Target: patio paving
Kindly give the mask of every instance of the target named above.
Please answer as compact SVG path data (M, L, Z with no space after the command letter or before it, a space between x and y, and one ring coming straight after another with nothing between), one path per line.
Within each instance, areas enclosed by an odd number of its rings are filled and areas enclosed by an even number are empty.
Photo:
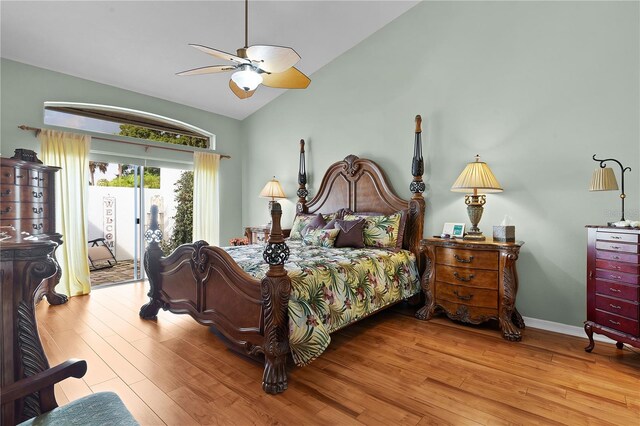
M90 272L91 285L94 286L133 280L134 264L133 260L123 260L118 262L113 267Z

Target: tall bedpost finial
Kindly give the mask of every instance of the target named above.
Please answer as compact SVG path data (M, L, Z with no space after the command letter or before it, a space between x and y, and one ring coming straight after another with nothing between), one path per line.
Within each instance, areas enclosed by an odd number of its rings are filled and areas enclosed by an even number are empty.
M269 268L261 283L261 290L263 302L264 328L264 340L263 349L265 357L265 366L262 385L264 391L271 394L282 393L287 387L286 359L289 352L288 331L288 302L291 289L291 282L284 265L289 256L289 249L282 235L281 220L282 209L278 202L274 202L271 207L272 227L268 242L263 253L264 260L269 264Z
M305 148L305 142L302 138L300 141L300 149L299 168L298 179L299 189L297 190L298 200L297 207L297 211L301 213L307 213L308 211L306 203L306 198L308 195L308 190L306 189L307 177L306 171Z
M409 247L416 255L419 270L422 274L424 267L424 263L419 246L423 234L424 222L424 217L426 205L423 193L426 188L423 180L424 166L421 135L422 131L422 119L420 115L415 116L415 129L414 150L412 162L412 170L413 179L410 185L410 190L413 195L409 203L409 214L413 216L411 223L418 229L413 229L406 235L410 235Z
M159 310L162 306L159 283L160 283L159 276L160 272L159 265L160 259L164 254L160 246L163 237L162 232L159 228L158 216L159 212L158 206L154 204L150 208L150 214L151 218L149 228L144 235L147 246L144 257L144 265L150 286L148 294L150 301L141 307L139 315L144 319L155 319Z

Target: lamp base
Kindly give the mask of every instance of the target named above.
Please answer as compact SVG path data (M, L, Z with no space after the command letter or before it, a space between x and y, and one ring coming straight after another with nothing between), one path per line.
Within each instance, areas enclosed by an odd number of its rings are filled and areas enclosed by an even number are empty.
M465 240L480 241L486 241L486 237L482 234L483 233L478 231L477 233L475 232L470 232L465 235L464 235L463 239Z

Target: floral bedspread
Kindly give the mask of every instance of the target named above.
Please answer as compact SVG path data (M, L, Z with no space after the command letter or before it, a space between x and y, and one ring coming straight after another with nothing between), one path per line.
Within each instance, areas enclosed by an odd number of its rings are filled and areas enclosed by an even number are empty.
M385 306L418 293L420 288L415 256L409 251L402 250L396 252L384 249L370 248L359 249L347 248L329 248L303 245L300 241L289 241L291 254L285 266L292 281L292 289L288 305L289 319L289 342L294 361L299 366L308 364L320 355L330 344L330 333ZM265 246L257 245L224 248L245 272L261 280L266 274L268 266L261 257Z

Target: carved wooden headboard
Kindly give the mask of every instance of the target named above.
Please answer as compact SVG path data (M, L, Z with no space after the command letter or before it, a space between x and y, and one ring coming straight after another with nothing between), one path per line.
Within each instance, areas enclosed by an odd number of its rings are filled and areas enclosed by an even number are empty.
M389 184L382 168L373 161L352 155L331 165L326 172L315 196L307 203L306 174L304 151L304 141L300 141L300 161L298 199L297 210L302 213L332 213L342 208L348 208L355 212L378 212L384 214L389 214L408 208L408 212L403 243L403 248L414 252L419 260L419 243L423 237L425 202L423 194L425 186L422 180L423 166L421 143L421 118L417 115L412 168L413 181L409 187L414 196L408 201L397 196Z

